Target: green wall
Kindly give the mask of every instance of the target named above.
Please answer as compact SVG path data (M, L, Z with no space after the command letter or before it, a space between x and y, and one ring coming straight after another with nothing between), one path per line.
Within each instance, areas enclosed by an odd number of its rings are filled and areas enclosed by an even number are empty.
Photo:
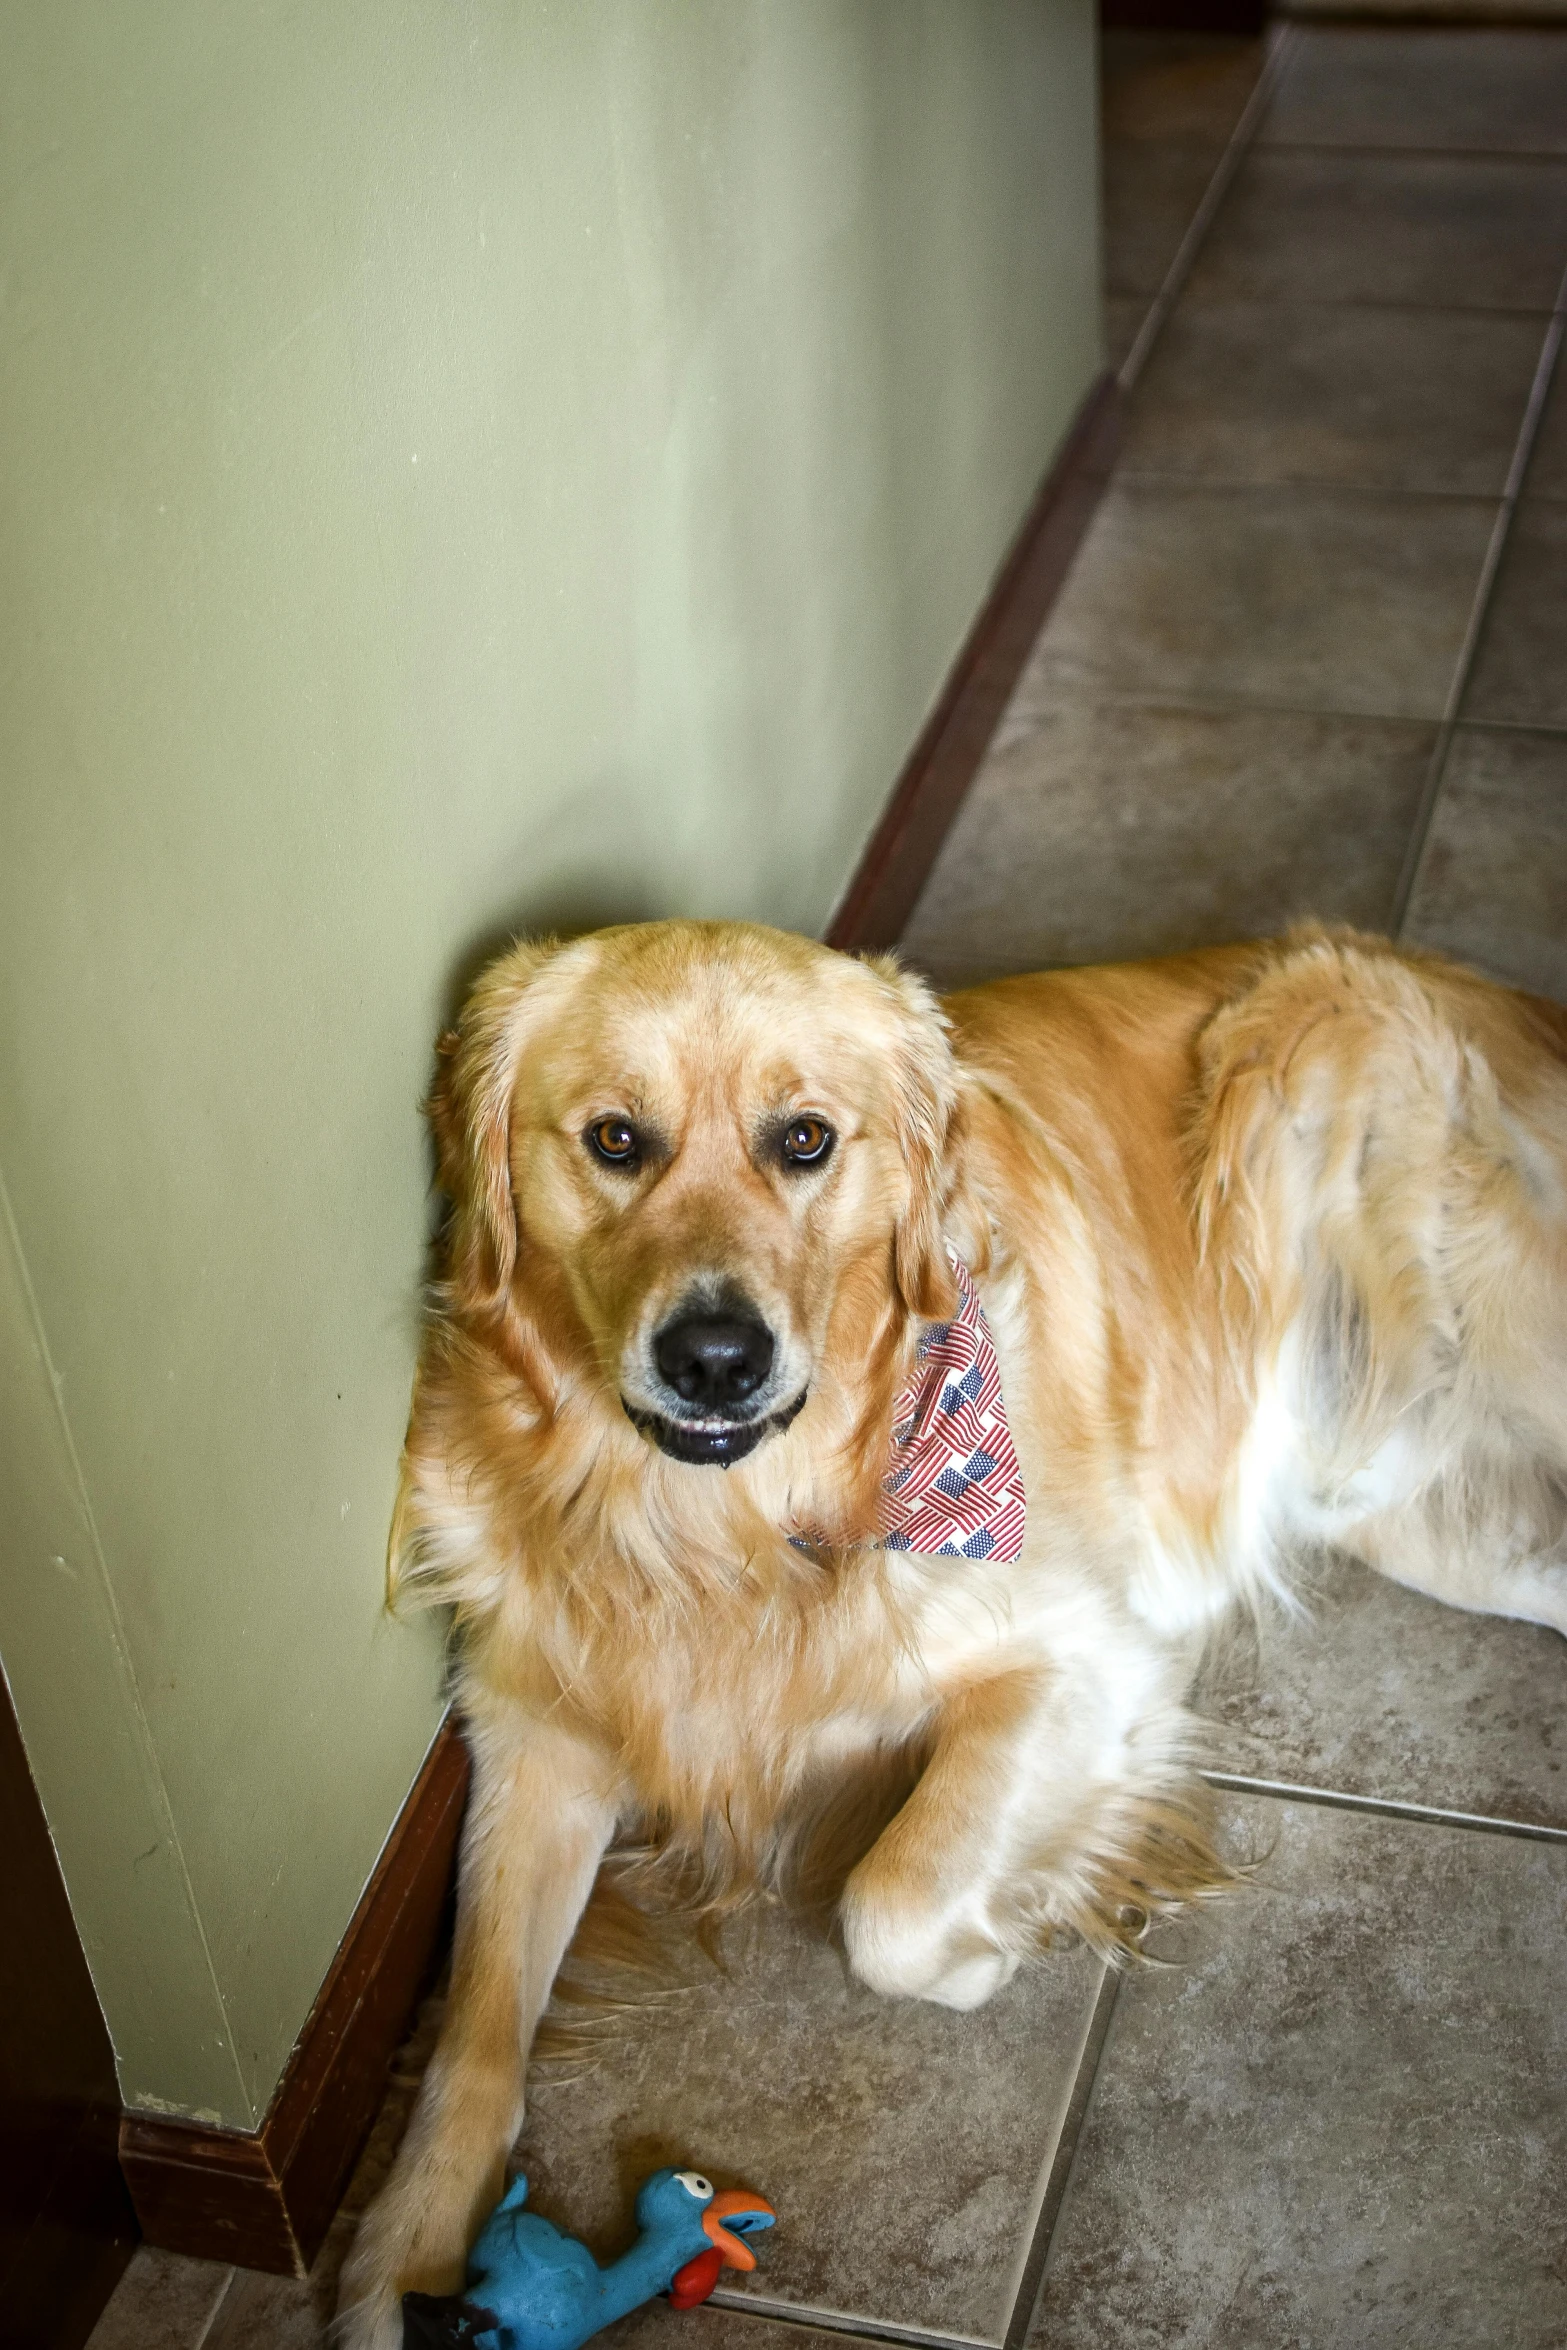
M514 926L683 910L822 927L1035 485L1100 361L1093 23L1090 0L139 0L4 0L0 136L0 1173L0 1647L132 2103L256 2121L440 1714L437 1628L382 1617L382 1546L414 1343L428 1166L417 1112L432 1037L472 954Z

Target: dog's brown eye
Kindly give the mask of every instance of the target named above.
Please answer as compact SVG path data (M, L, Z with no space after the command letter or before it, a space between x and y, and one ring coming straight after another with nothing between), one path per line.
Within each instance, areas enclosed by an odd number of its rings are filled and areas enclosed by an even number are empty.
M637 1155L637 1137L629 1123L620 1118L608 1118L595 1122L588 1130L586 1139L593 1152L606 1163L622 1167L635 1162Z
M807 1117L796 1120L786 1128L782 1140L784 1158L792 1165L801 1166L819 1164L830 1152L834 1138L832 1130L820 1119Z

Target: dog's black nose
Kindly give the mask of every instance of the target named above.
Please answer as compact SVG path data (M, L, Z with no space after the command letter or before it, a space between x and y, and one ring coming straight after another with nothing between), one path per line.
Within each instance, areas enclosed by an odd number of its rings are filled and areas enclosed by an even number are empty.
M764 1324L746 1317L687 1317L665 1326L653 1343L654 1361L664 1382L688 1404L709 1412L728 1411L755 1392L769 1376L774 1356L774 1338Z

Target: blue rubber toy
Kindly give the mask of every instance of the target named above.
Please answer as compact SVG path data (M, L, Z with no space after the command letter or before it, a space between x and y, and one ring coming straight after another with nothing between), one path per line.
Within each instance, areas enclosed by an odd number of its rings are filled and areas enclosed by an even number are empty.
M773 2225L776 2216L765 2200L746 2188L718 2193L701 2173L664 2168L646 2179L636 2199L637 2241L620 2259L602 2268L587 2249L526 2208L526 2177L518 2176L485 2225L470 2257L467 2283L462 2297L403 2296L404 2350L575 2350L601 2329L663 2292L677 2309L694 2306L710 2294L723 2267L755 2268L745 2238Z

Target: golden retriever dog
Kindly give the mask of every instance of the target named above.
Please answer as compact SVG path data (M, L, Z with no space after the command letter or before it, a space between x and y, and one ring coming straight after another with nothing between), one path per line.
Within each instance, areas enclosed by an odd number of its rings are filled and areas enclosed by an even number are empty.
M413 1405L392 1547L394 1586L455 1610L457 1700L473 1759L449 2010L406 2141L345 2272L345 2333L354 2350L393 2350L404 2290L455 2291L520 2126L529 2042L608 1849L629 1839L678 1859L698 1902L777 1877L858 1780L906 1774L844 1880L838 1914L848 1966L879 1992L974 2007L1063 1931L1117 1954L1160 1912L1225 1878L1206 1835L1187 1694L1200 1653L1228 1612L1287 1589L1292 1559L1326 1543L1449 1603L1567 1629L1567 1016L1430 957L1322 931L1152 963L1012 978L938 1002L890 959L857 959L756 926L677 921L516 948L484 974L442 1051L432 1110L450 1215ZM1026 1500L1020 1556L928 1555L881 1541L895 1415L932 1330L958 1311L961 1279L983 1301Z

